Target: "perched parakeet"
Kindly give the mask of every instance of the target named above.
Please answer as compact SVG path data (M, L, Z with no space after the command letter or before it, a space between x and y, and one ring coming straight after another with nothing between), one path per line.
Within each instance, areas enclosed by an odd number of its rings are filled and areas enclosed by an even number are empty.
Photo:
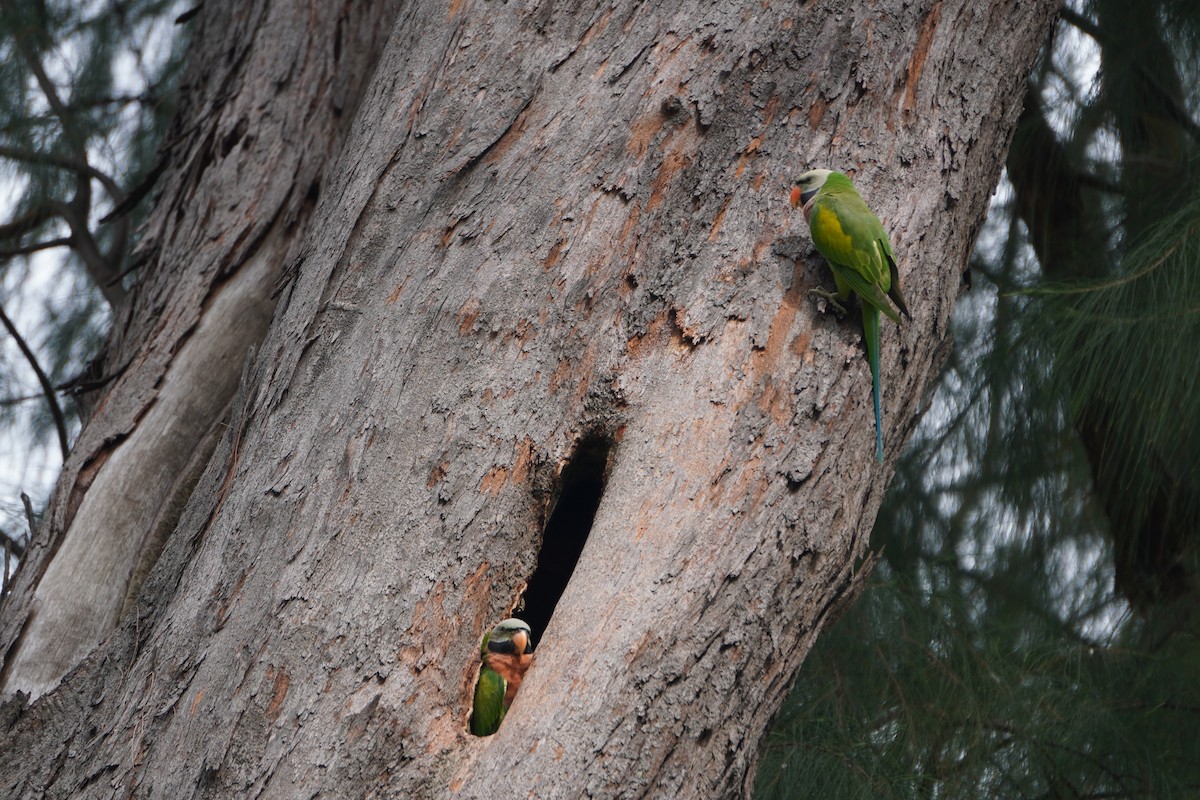
M484 637L481 648L481 662L479 678L476 686L470 726L473 734L479 736L491 735L497 730L516 694L522 680L531 663L533 649L530 626L520 619L510 618L499 623Z
M814 244L830 265L837 289L837 294L818 289L809 292L825 298L844 314L842 303L855 293L861 298L865 341L872 375L878 461L883 462L883 448L879 370L879 346L880 312L899 324L900 317L889 302L889 297L902 314L911 318L901 291L896 263L886 232L878 219L871 211L845 174L824 169L806 171L796 179L790 194L791 206L802 206Z

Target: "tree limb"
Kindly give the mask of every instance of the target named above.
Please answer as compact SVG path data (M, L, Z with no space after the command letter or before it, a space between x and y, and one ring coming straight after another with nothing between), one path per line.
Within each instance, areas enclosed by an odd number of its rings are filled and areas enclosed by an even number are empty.
M156 162L137 185L132 188L124 200L116 204L116 207L100 220L102 224L110 222L127 213L143 199L150 191L166 168L168 161L164 149L164 154L160 156Z
M113 200L114 205L119 205L126 196L114 179L104 172L85 161L52 153L42 152L4 145L0 145L0 157L24 162L54 166L84 174L99 181Z
M36 515L33 510L32 504L28 494L23 491L19 494L25 511L29 530L29 542L34 537L37 525Z
M8 592L11 557L12 553L11 538L4 532L0 529L0 535L4 536L3 549L3 571L0 577L0 598L4 597Z
M8 248L0 248L0 259L32 254L32 253L61 246L68 246L72 245L74 241L73 237L65 237Z
M35 229L57 213L49 202L39 202L18 217L7 223L0 224L0 240L14 238Z
M25 546L21 539L8 533L8 532L0 528L0 540L3 541L5 549L9 551L18 558L24 558ZM6 568L5 577L7 580L8 573Z
M43 399L43 395L40 393L34 395L16 396L0 398L0 407L12 407L24 403Z
M120 281L120 273L113 264L101 251L87 224L87 208L77 208L74 203L64 203L60 201L53 201L48 204L69 226L73 235L73 247L80 257L93 281L98 287L112 308L117 309L124 303L126 292Z
M64 416L52 385L37 360L35 355L21 336L10 319L0 305L0 322L14 339L17 345L35 373L42 388L56 426L64 462L69 456L69 443Z
M1064 4L1059 11L1059 18L1076 28L1098 42L1104 38L1104 33L1099 26L1083 15Z

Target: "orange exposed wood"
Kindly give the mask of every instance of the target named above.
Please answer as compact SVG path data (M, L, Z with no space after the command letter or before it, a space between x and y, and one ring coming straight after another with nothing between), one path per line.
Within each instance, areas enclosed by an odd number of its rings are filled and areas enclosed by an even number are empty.
M500 466L495 466L486 473L481 482L480 489L490 495L495 496L503 487L507 483L508 475L508 470Z
M388 296L387 301L389 305L396 303L403 292L408 282L408 277L406 276L404 280L399 283Z
M764 110L764 119L763 123L764 127L769 126L774 119L774 115L780 103L780 95L772 95L769 99Z
M746 166L762 144L762 140L760 136L756 136L750 142L739 157L735 170L735 178L741 178Z
M645 342L653 342L663 337L664 333L669 327L667 310L664 309L660 314L653 319L644 334L631 337L626 344L626 352L629 357L634 358L640 356Z
M717 241L719 232L732 197L731 195L727 195L721 207L718 211L713 220L708 237L708 242L713 242Z
M501 159L524 134L535 102L531 101L522 109L500 138L491 146L483 160L485 164L494 165Z
M581 47L588 45L607 28L613 13L613 8L611 7L603 13L599 19L592 23L580 38L579 45Z
M199 705L205 693L205 688L202 687L197 693L193 701L190 706L189 713L189 717L195 717Z
M791 424L792 410L790 393L771 381L758 397L757 404L761 411L769 414L779 426L784 427Z
M811 330L806 329L794 338L790 345L791 352L796 355L801 356L805 363L810 363L812 358L813 354L809 348L811 341Z
M537 335L539 329L530 320L522 318L516 322L515 339L524 349Z
M563 247L565 243L563 239L557 239L549 250L543 264L546 269L552 269L560 260Z
M273 667L268 667L267 674L268 679L273 678L272 696L265 713L269 719L273 721L277 719L289 689L290 677L286 669L281 667L277 670Z
M645 154L651 141L661 130L667 119L657 108L634 120L630 127L630 136L626 145L626 152L640 160Z
M458 314L459 328L459 334L464 335L471 330L480 312L480 304L477 298L472 297L461 307Z
M808 118L809 126L814 130L818 129L827 109L827 103L818 96L816 96L809 107Z
M517 458L514 464L512 476L514 482L521 484L525 483L529 475L534 455L534 441L527 436L518 447Z
M233 587L228 597L222 602L217 611L216 618L219 625L224 625L244 586L248 573L243 572Z
M666 190L681 171L691 165L698 138L697 127L690 117L682 127L672 132L663 143L663 147L666 152L661 165L652 184L651 193L646 205L646 212L655 209L664 199Z
M903 109L906 114L910 114L916 106L916 97L917 89L941 15L942 2L939 0L933 7L925 19L915 48L907 68L905 95Z
M640 213L640 207L638 203L634 202L630 204L628 216L618 236L618 240L624 243L628 240L631 232L635 229ZM631 243L629 250L631 254L633 246Z
M427 484L427 488L431 488L446 478L446 462L441 462L432 468Z

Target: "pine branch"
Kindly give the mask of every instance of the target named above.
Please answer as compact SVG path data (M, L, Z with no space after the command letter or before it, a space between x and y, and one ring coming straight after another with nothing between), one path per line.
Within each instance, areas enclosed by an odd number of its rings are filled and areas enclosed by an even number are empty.
M203 2L201 1L191 8L178 15L174 21L174 24L181 25L188 22L202 10Z
M106 189L114 204L120 204L126 196L114 179L101 170L84 161L69 157L4 145L0 145L0 157L28 163L54 166L84 174L99 181Z
M35 373L41 386L56 426L63 459L65 462L69 455L69 445L65 419L52 385L48 377L38 362L36 357L5 312L0 305L0 322L14 339L17 345Z
M86 146L74 126L74 120L69 110L58 95L57 89L47 74L39 56L33 45L34 37L27 31L18 31L14 37L17 48L36 80L50 107L62 125L64 134L78 158L86 162ZM6 14L14 19L21 19L12 0L0 0L0 7Z

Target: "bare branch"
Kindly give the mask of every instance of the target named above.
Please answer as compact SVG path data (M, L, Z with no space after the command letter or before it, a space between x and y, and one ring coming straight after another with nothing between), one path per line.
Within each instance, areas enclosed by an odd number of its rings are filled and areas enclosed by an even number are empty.
M22 539L13 535L0 528L0 540L2 540L6 551L9 551L18 558L23 558L25 553L25 544ZM5 576L9 575L6 568Z
M14 238L35 229L47 220L55 215L55 209L47 202L42 202L35 205L24 213L10 222L0 225L0 240Z
M43 395L40 393L33 395L17 396L0 398L0 407L10 407L19 405L23 403L30 402L43 399Z
M37 525L36 516L33 510L32 504L28 494L22 491L20 495L24 508L29 528L29 542L34 538Z
M110 105L127 105L136 104L148 106L153 106L161 102L161 98L155 92L152 87L146 91L138 94L123 94L92 97L80 102L72 102L72 106L76 108L82 107L91 108Z
M1060 18L1098 42L1105 37L1101 28L1085 16L1075 11L1066 5L1063 5L1059 12Z
M133 187L126 198L104 217L99 222L108 223L126 214L146 196L154 186L168 164L168 157L163 153L138 184Z
M0 248L0 259L9 258L22 255L27 255L36 252L57 247L66 246L71 246L74 241L72 237L65 237L18 246L10 248Z
M3 572L0 578L0 598L7 596L9 581L12 550L11 539L4 531L0 530L0 535L4 537L3 548Z
M64 462L69 456L69 445L65 419L53 387L37 360L35 355L21 336L10 319L0 305L0 322L14 339L17 345L35 373L42 388L56 426Z

